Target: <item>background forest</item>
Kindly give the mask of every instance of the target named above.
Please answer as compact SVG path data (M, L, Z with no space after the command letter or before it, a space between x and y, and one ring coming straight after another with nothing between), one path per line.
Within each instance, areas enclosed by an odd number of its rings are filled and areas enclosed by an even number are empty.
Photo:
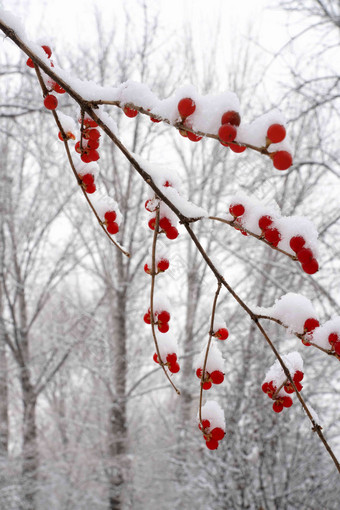
M338 510L340 489L337 472L298 404L276 416L260 386L274 358L238 304L224 292L217 311L225 318L231 337L222 345L226 366L225 382L213 396L225 410L226 436L217 451L209 452L197 430L198 380L194 375L193 360L206 344L215 282L183 231L170 248L170 281L160 282L159 293L166 289L177 315L172 324L179 343L181 371L175 376L182 395L177 396L152 360L154 348L149 330L144 324L150 281L143 268L153 240L144 206L147 187L104 135L101 142L100 179L107 193L117 201L124 218L118 239L133 255L128 259L107 240L89 210L70 171L50 113L44 107L35 75L26 65L26 56L2 37L0 57L0 506L3 510L122 510L131 509L298 510ZM50 44L59 63L81 78L112 86L130 79L147 84L159 97L168 97L180 86L191 82L202 95L231 89L240 98L242 118L248 121L273 108L279 108L287 118L289 139L294 149L294 166L286 173L274 171L270 162L255 153L234 154L211 139L194 144L164 124L154 124L141 116L129 120L118 107L110 110L129 149L145 158L178 168L187 198L215 215L226 209L226 196L242 191L265 202L276 201L284 215L304 215L313 221L319 233L320 271L312 277L302 272L297 264L252 238L246 238L233 229L201 221L194 229L209 254L213 255L231 284L249 305L270 306L286 292L298 292L312 300L321 322L340 314L339 294L340 206L340 117L340 1L324 0L264 2L258 20L242 19L243 32L224 29L225 11L232 8L232 2L212 2L206 25L201 27L195 13L176 24L165 22L161 3L146 0L117 2L118 15L109 20L103 2L89 10L83 32L57 31L47 34L44 25L48 4L25 1L0 2L0 6L30 21L35 41ZM320 416L326 437L340 457L339 403L340 375L337 360L288 338L283 329L271 324L271 335L281 353L298 349L305 364L304 396ZM67 96L62 101L62 111L77 118L78 108ZM261 23L261 16L272 24L270 35ZM274 41L276 29L281 43Z

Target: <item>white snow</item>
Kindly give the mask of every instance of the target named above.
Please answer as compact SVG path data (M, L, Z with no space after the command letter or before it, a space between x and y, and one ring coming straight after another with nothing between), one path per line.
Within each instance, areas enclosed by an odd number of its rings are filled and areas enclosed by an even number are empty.
M220 405L216 401L208 400L202 407L201 412L202 420L208 419L210 423L210 430L211 430L217 427L222 428L225 432L225 421L224 412Z
M209 351L206 366L206 371L210 374L216 370L224 372L224 362L222 354L218 347L217 347L216 343L212 342ZM203 368L206 351L204 348L203 350L198 356L194 362L195 370L198 368Z
M254 309L255 313L262 315L267 315L279 320L286 326L287 326L289 331L293 333L298 333L302 334L304 331L304 324L307 318L316 318L317 316L312 304L309 299L299 294L293 293L288 293L277 300L273 306L268 308L260 307L255 307Z

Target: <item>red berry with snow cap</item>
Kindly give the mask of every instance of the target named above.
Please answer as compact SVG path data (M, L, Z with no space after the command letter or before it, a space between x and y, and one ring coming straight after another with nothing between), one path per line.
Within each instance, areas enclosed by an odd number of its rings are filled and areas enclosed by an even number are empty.
M128 117L131 118L133 118L137 116L138 115L138 111L134 109L130 108L126 106L123 109L124 114Z
M229 208L229 210L230 214L236 218L241 216L244 214L245 210L244 206L241 204L231 204Z
M195 102L190 98L184 98L179 101L178 105L178 109L180 116L184 119L189 116L193 114L195 112L196 106Z
M233 111L228 111L223 114L221 119L221 123L222 125L227 124L229 124L233 126L239 126L241 121L241 118L238 112L231 110Z
M314 318L309 318L305 321L304 326L304 332L310 332L320 325L318 320Z
M266 215L263 216L259 218L258 224L261 229L261 230L265 230L272 225L273 221L273 220L270 216Z
M295 236L290 239L290 243L289 243L292 250L297 253L298 252L303 248L305 244L305 240L302 236L298 235L299 236Z

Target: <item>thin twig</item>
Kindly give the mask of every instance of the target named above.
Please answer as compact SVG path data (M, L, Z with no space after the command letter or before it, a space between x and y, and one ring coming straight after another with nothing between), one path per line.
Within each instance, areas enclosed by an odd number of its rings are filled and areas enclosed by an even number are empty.
M218 281L212 308L211 320L210 324L209 337L206 349L204 361L203 365L202 370L200 385L199 409L199 420L203 431L202 416L202 412L203 390L203 386L205 377L205 373L208 357L212 339L214 322L217 302L219 294L221 289L221 285L222 285L220 281Z

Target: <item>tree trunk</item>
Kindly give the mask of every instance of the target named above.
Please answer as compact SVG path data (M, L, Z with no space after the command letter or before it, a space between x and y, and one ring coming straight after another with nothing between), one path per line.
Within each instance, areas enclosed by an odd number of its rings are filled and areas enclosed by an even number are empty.
M126 291L123 283L112 298L110 303L114 303L113 315L114 327L114 372L113 376L114 384L113 393L115 397L112 403L110 411L109 450L111 463L110 468L109 491L109 510L122 510L129 467L127 456L127 427L126 404L126 378L127 374L126 339L127 338L125 316L126 318ZM118 265L122 266L122 257L118 254ZM123 277L124 271L121 266L119 274Z
M36 397L29 379L29 375L27 369L22 367L21 382L23 397L24 412L23 427L23 450L22 473L22 510L36 510L36 499L38 475L38 449L36 423Z

